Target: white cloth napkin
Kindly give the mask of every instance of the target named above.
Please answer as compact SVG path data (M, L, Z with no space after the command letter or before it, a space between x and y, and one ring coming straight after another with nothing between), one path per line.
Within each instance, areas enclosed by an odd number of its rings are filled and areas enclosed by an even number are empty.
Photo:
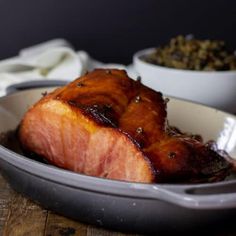
M76 52L66 40L62 39L56 39L46 42L24 49L20 51L18 56L8 59L0 61L0 96L6 95L6 88L10 85L26 81L45 79L67 80L69 81L75 79L86 71L89 71L95 68L117 68L124 69L128 70L129 75L136 77L136 73L133 71L131 66L127 67L123 65L115 64L105 64L97 61L93 59L84 51L80 51Z

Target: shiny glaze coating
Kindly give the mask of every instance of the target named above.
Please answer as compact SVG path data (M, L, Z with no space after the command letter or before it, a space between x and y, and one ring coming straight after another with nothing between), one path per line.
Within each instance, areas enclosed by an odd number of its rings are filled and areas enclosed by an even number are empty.
M214 181L224 178L229 167L226 161L215 151L209 146L194 138L185 136L179 132L175 132L168 127L167 122L166 103L161 94L146 87L139 82L129 78L124 70L111 70L97 69L64 86L45 96L28 111L22 121L19 132L20 141L24 149L36 153L55 165L81 173L101 177L138 182L191 182Z

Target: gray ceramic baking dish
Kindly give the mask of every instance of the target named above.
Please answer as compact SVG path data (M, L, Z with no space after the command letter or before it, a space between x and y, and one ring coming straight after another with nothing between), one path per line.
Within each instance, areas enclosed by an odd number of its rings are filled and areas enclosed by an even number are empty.
M3 146L0 146L0 168L2 173L14 189L42 205L44 207L63 215L80 221L115 230L144 233L172 232L194 230L212 225L216 226L220 222L235 218L236 212L236 181L233 177L219 183L182 185L178 184L145 184L117 181L93 177L75 173L33 160ZM174 98L170 98L168 106L168 116L169 122L185 131L201 134L205 140L214 139L220 147L229 152L232 157L236 158L236 120L235 116L207 107ZM33 88L0 98L0 132L5 132L16 129L25 111L42 96L41 94L53 88Z

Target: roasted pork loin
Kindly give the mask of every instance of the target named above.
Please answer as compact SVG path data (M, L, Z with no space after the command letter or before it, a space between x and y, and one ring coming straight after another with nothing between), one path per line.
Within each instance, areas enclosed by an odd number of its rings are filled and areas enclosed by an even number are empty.
M26 113L20 125L19 132L19 138L24 151L33 152L57 166L88 175L113 179L146 183L155 182L191 182L212 181L224 178L229 168L228 162L208 145L204 145L202 141L189 136L184 135L168 126L167 121L166 103L160 92L156 92L136 81L129 78L124 70L113 70L97 69L56 90L45 96Z

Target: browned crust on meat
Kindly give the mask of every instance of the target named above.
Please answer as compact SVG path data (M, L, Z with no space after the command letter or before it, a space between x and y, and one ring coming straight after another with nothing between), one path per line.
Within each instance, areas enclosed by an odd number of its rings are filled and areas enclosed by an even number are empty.
M126 140L127 148L134 148L139 158L143 159L146 167L144 167L146 178L137 181L144 182L164 182L171 181L173 182L204 179L212 175L217 175L228 168L222 157L200 142L190 138L187 140L177 135L176 136L167 132L166 115L166 104L161 93L156 92L137 81L130 79L124 70L111 69L107 70L101 69L96 69L65 86L54 91L43 98L30 109L22 121L20 131L20 138L23 145L26 148L32 149L32 145L28 143L27 136L28 122L34 115L35 111L39 111L39 115L44 115L43 104L50 104L54 101L69 110L70 116L81 116L88 120L88 133L92 135L94 130L101 129L105 133L108 129L112 136ZM73 165L68 167L73 170ZM38 153L41 155L47 156L43 153ZM77 121L81 122L80 117Z

